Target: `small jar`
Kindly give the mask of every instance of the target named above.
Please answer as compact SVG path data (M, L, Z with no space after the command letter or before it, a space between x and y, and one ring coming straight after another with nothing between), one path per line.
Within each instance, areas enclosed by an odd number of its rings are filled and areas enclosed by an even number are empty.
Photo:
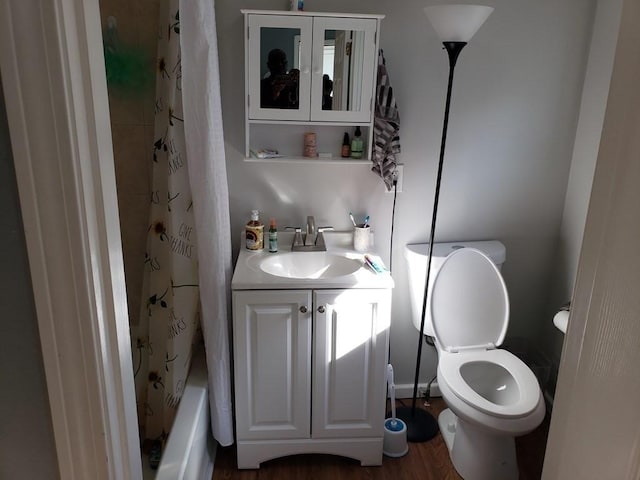
M304 150L303 155L306 157L318 157L317 148L317 140L316 133L312 132L306 132L304 135Z

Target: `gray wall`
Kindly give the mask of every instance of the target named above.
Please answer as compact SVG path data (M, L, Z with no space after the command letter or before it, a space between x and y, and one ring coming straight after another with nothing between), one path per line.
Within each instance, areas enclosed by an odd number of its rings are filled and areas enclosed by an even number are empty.
M460 56L456 70L449 133L436 236L436 241L498 239L507 246L507 262L502 270L510 292L512 311L509 335L534 340L550 317L547 304L558 242L595 4L595 0L538 1L488 0L495 11ZM428 1L371 1L307 0L305 10L386 14L382 23L381 42L401 113L401 162L405 164L404 191L398 195L393 256L394 289L391 350L398 384L412 384L417 346L417 331L411 323L402 248L406 243L427 242L441 132L448 63L438 39L421 11ZM384 193L382 182L365 166L256 164L244 162L243 43L241 8L274 9L286 8L284 0L217 0L216 5L225 134L234 247L239 248L241 230L252 208L261 209L263 218L276 217L279 225L300 225L307 215L315 215L317 223L349 229L348 212L370 213L381 253L388 252L392 195ZM421 380L425 381L436 370L432 351L425 349Z
M565 200L553 282L548 304L549 316L553 316L559 306L571 300L577 271L592 183L600 142L611 78L622 8L622 0L598 0L591 41L573 153ZM558 369L564 339L564 335L549 322L545 322L541 331L541 342L546 348L546 352L553 364L551 386Z
M2 312L0 327L0 479L54 479L59 477L50 410L40 343L17 188L3 93L0 83L0 206L0 223L2 230L0 241L0 301Z
M144 258L149 217L149 203L152 174L151 162L154 139L155 77L157 59L157 33L159 13L159 0L99 0L103 33L107 28L107 18L112 15L117 21L118 47L125 53L129 51L144 55L148 63L144 65L152 81L141 91L126 88L123 84L118 88L108 85L109 106L118 200L130 324L137 324L141 304Z

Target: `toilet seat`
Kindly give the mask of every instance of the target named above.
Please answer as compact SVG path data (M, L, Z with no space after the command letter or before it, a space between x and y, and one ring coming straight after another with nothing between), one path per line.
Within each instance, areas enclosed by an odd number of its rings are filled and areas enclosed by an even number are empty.
M454 395L468 405L484 413L502 418L520 418L528 415L536 409L540 400L540 392L537 379L529 367L516 356L505 350L495 349L491 350L472 350L456 353L442 352L438 368L438 382L446 382ZM515 402L504 405L500 405L487 400L471 387L463 377L461 371L462 366L473 362L484 362L501 366L508 372L515 381L518 389L519 397Z

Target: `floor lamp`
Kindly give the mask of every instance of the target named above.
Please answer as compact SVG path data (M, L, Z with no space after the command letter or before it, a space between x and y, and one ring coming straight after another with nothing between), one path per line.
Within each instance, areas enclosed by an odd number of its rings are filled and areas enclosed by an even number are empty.
M411 408L406 407L398 408L396 415L407 424L407 439L411 442L422 442L432 439L437 433L438 429L436 420L427 412L421 409L416 409L416 405L425 320L427 312L427 302L436 222L447 133L454 69L458 57L461 51L485 21L494 9L492 7L473 5L439 5L423 8L426 15L442 42L448 54L449 62L449 73L440 151L430 232L427 268L417 355L412 402Z

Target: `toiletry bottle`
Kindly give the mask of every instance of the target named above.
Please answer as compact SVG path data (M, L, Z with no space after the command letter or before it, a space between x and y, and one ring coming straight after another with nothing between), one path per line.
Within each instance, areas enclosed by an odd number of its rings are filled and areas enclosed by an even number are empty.
M246 238L246 248L249 250L260 250L264 248L264 225L260 222L258 210L252 210L251 215L251 220L247 224L245 228Z
M270 224L268 234L268 238L269 252L274 253L278 251L277 229L276 224L275 218L270 218Z
M361 131L359 126L357 126L351 144L351 158L358 159L362 158L363 154L363 141L361 137Z
M349 158L351 153L350 146L349 134L346 132L344 134L342 148L341 152L341 156L344 158Z

